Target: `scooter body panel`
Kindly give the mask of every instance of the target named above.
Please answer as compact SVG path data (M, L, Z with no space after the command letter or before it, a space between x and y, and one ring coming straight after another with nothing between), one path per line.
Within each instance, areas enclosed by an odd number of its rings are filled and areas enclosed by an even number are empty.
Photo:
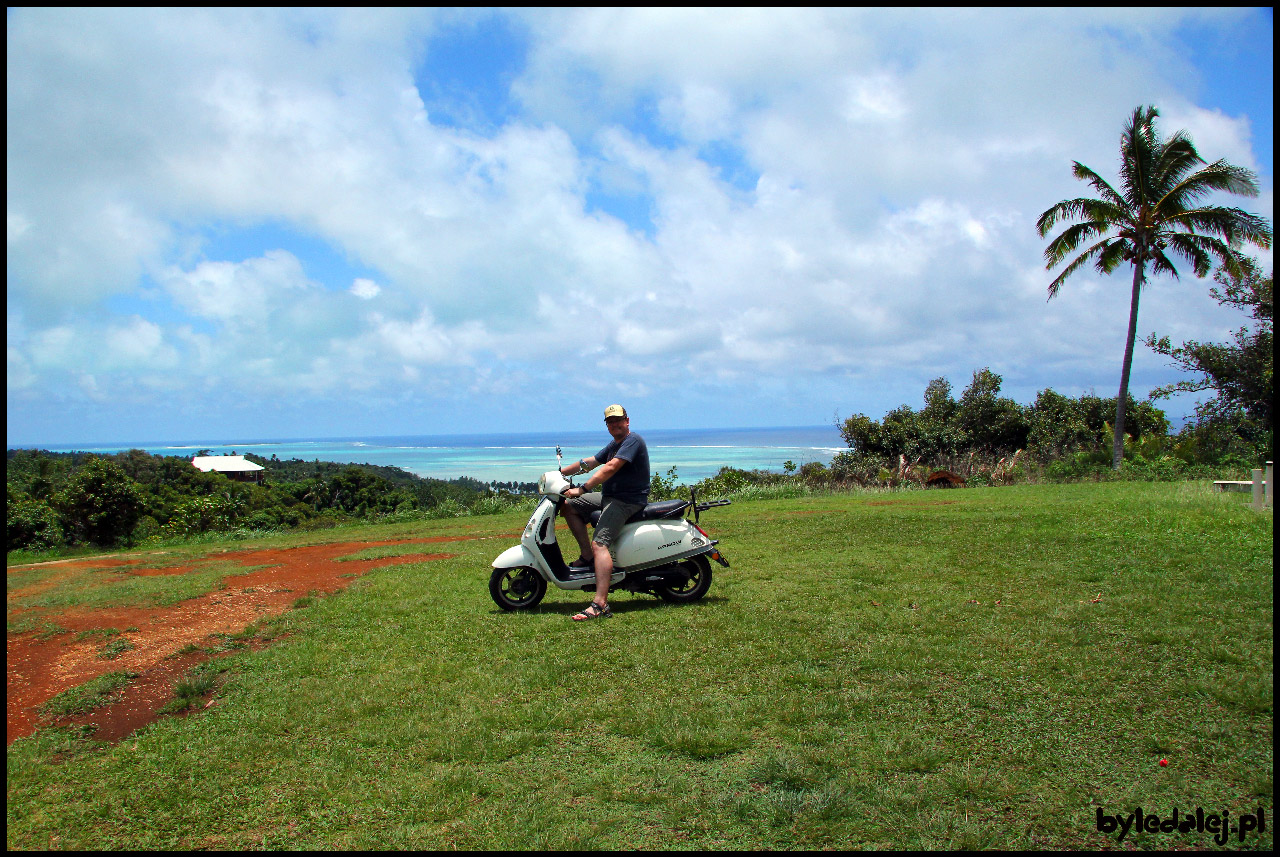
M709 551L712 543L684 519L665 519L655 521L644 521L626 525L619 537L615 552L615 565L627 572L670 564Z
M538 564L530 553L521 543L506 550L495 559L492 564L493 568L506 569L524 567L538 568Z

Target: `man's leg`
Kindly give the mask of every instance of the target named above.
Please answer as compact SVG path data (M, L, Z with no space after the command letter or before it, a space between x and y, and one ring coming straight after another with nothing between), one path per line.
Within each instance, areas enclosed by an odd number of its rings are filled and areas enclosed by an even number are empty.
M614 565L614 561L610 549L621 535L622 528L633 515L642 509L642 506L611 500L604 503L600 520L591 547L595 565L596 588L593 601L598 607L605 608Z
M562 513L568 528L580 546L580 558L587 559L593 556L591 543L588 535L587 524L571 505L567 503L562 506Z
M596 588L593 601L603 608L607 603L607 599L614 563L608 547L592 541L591 546L593 552L596 583Z

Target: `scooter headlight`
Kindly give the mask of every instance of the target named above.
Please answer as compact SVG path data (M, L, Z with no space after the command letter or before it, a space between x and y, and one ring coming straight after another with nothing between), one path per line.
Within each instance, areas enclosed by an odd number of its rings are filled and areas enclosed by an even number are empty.
M568 480L558 470L544 473L539 480L538 488L540 493L544 495L556 494L557 495L562 494L569 486Z

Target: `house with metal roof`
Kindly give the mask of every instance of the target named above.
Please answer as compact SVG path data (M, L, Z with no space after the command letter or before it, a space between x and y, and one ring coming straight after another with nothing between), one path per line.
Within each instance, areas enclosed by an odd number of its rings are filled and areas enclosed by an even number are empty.
M197 456L192 459L192 465L203 472L217 472L235 480L261 482L263 467L246 459L243 455L221 455L219 456Z

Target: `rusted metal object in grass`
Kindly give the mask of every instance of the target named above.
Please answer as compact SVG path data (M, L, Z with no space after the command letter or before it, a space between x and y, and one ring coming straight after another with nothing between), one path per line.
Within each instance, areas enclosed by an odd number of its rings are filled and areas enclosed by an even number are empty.
M926 478L925 482L926 488L952 488L963 487L966 481L964 478L950 471L944 470L938 470L933 472Z

